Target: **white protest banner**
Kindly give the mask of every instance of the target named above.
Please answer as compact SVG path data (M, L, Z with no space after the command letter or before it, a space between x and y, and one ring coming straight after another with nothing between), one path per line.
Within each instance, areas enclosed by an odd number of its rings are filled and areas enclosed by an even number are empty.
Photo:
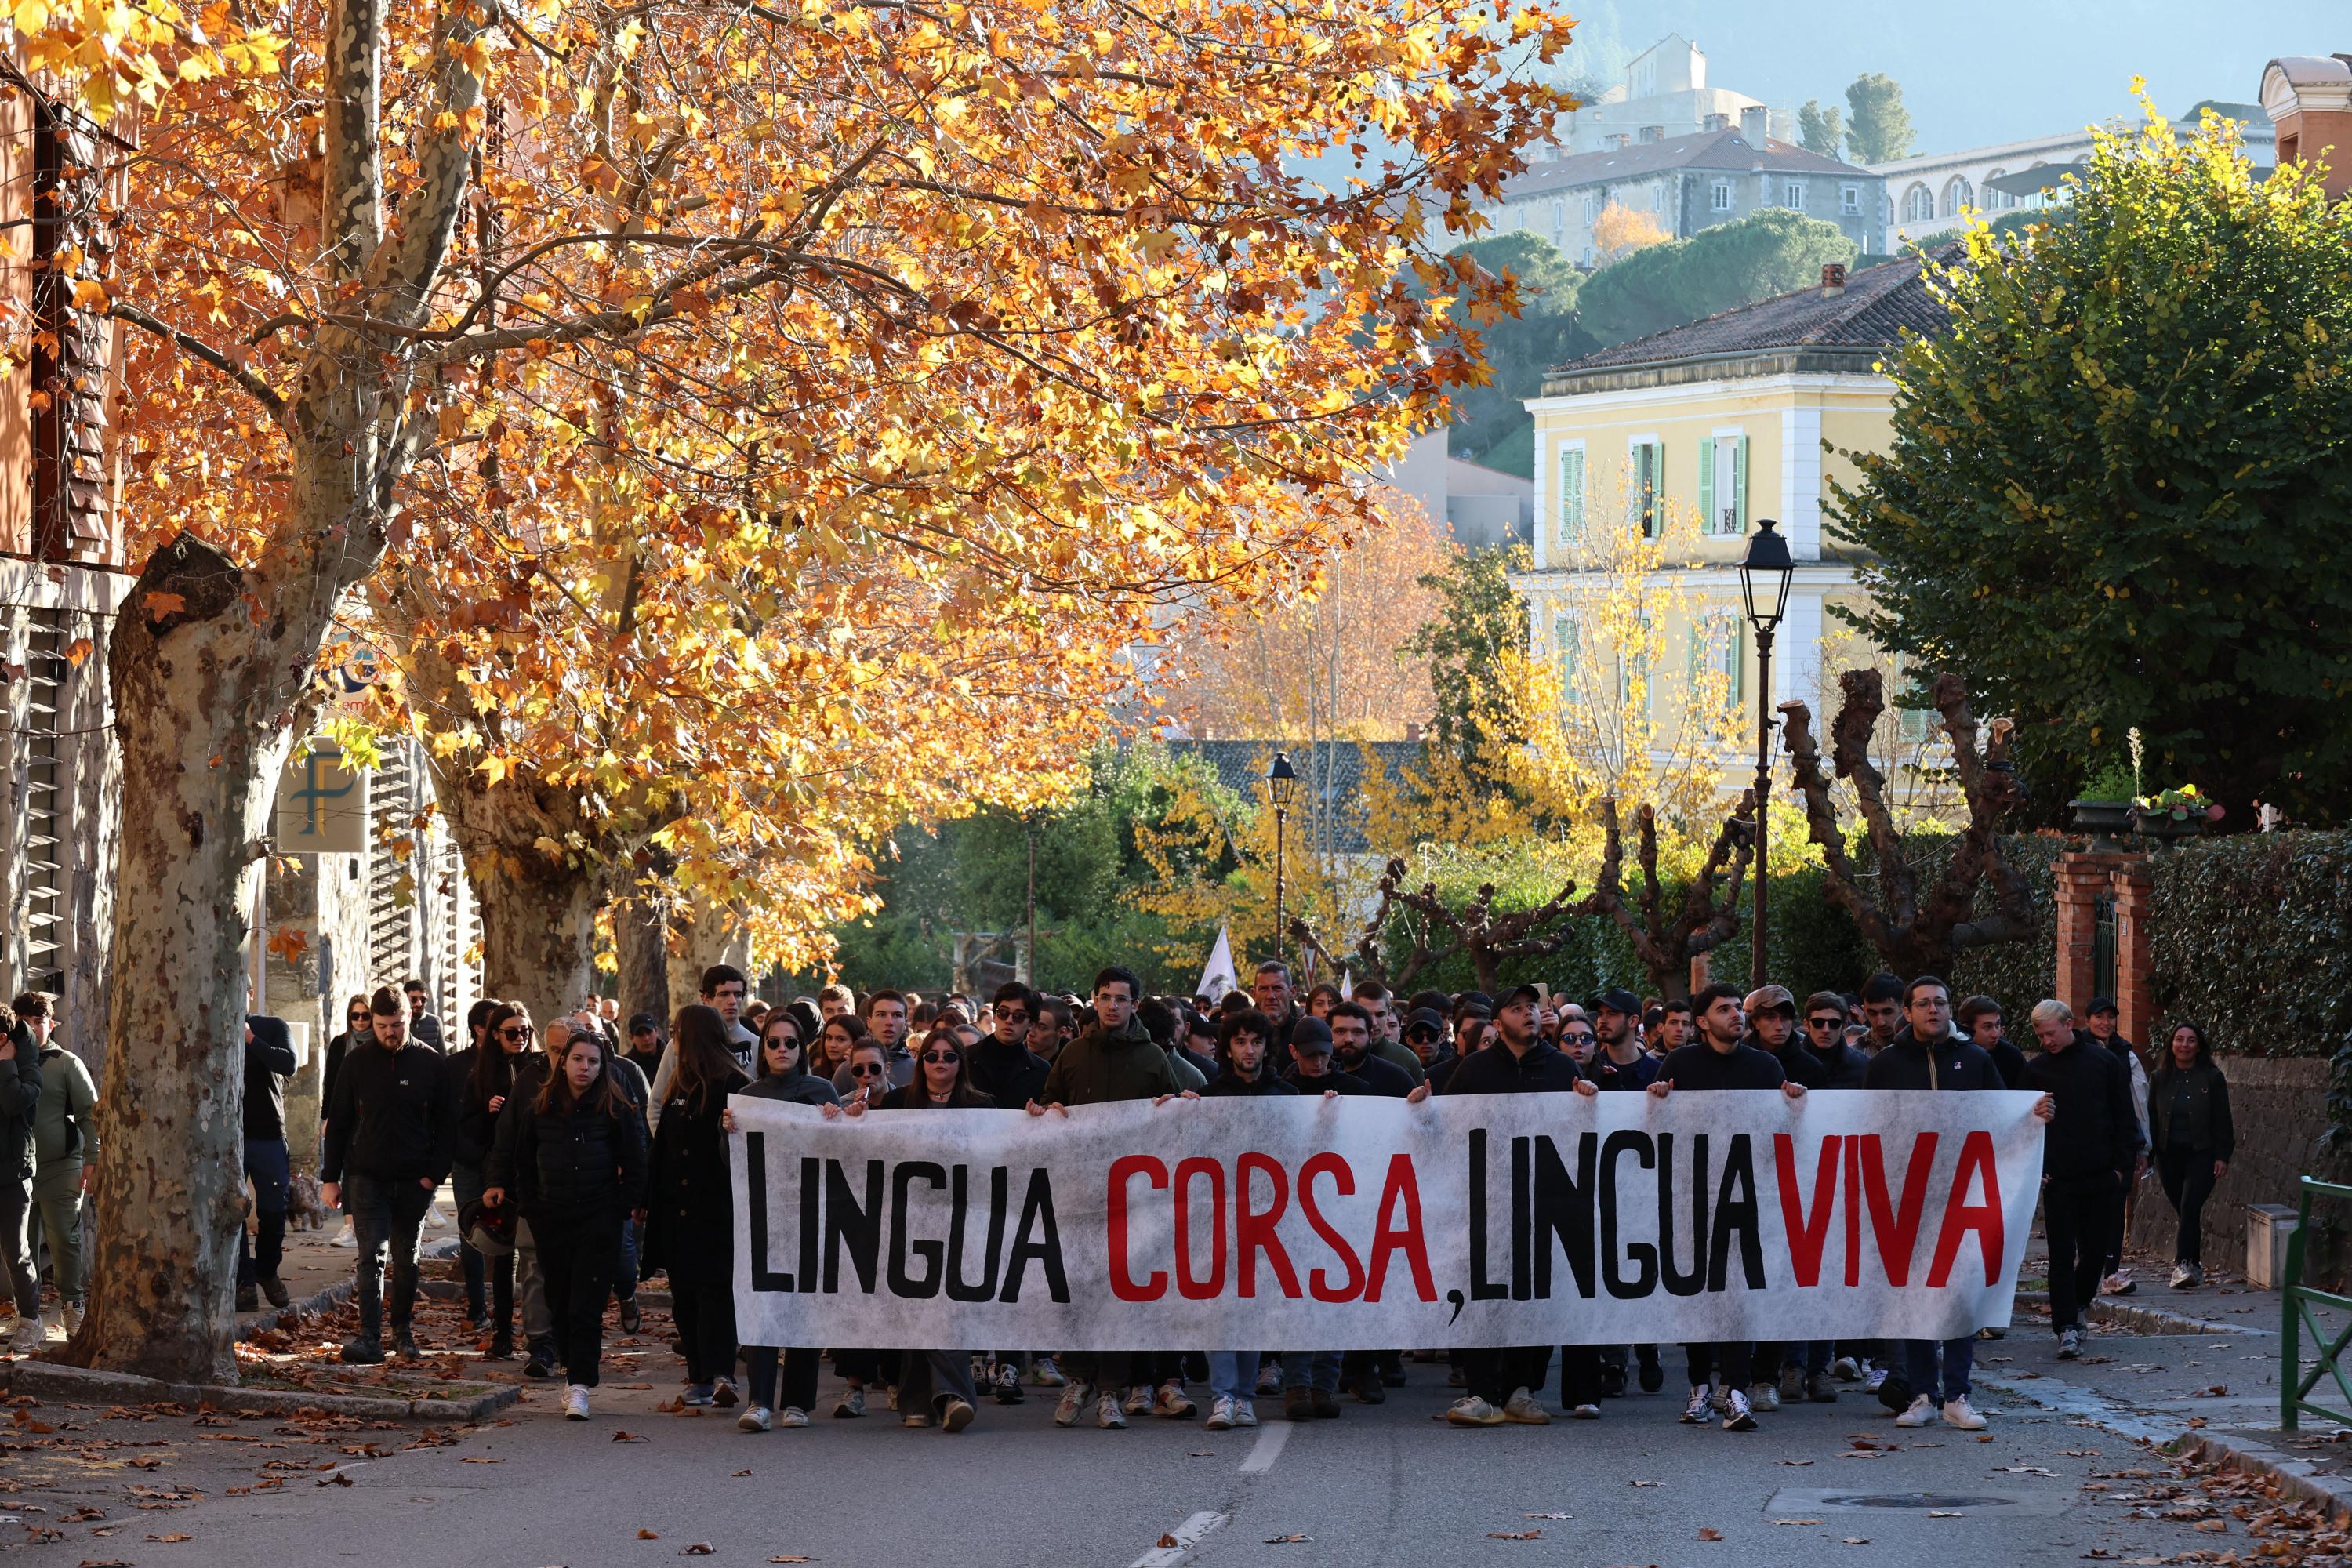
M2031 1092L1822 1092L1793 1102L1772 1091L1441 1097L1421 1104L1369 1096L1231 1099L1101 1105L1042 1118L995 1110L902 1110L827 1120L812 1108L732 1098L738 1331L742 1342L782 1346L1363 1349L1840 1338L1948 1338L2007 1322L2039 1185L2043 1132Z

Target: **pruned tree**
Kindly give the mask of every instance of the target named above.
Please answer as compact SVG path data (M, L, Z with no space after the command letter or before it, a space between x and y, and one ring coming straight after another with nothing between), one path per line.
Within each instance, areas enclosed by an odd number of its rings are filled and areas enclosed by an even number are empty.
M1571 879L1541 906L1501 912L1494 907L1498 889L1492 882L1481 885L1469 905L1457 910L1445 900L1433 881L1414 889L1404 887L1405 861L1391 859L1378 885L1380 898L1345 965L1361 978L1375 979L1393 991L1402 991L1431 966L1460 952L1469 957L1482 990L1494 992L1505 961L1544 957L1561 951L1572 937L1567 920L1591 910L1591 900L1576 900L1576 885ZM1336 971L1344 965L1302 920L1293 920L1288 929L1293 939ZM1391 972L1384 947L1391 922L1400 917L1412 951Z
M1646 803L1637 810L1637 862L1643 877L1642 890L1630 906L1623 895L1621 881L1623 845L1615 799L1601 803L1605 838L1602 865L1591 903L1614 919L1632 942L1637 956L1663 997L1687 996L1692 961L1732 937L1740 929L1740 892L1755 846L1755 796L1752 789L1744 792L1735 814L1724 822L1699 872L1684 889L1679 901L1669 909L1658 868L1658 842L1654 808Z
M1875 865L1875 877L1867 880L1850 858L1811 729L1811 711L1801 700L1780 703L1784 745L1793 762L1794 784L1805 802L1811 837L1823 851L1827 889L1895 973L1907 976L1942 970L1959 949L2032 938L2035 926L2029 883L2002 853L1998 833L1999 818L2026 795L2008 756L2011 721L1994 720L1981 751L1964 679L1948 670L1935 677L1930 691L1952 749L1955 773L1969 816L1948 862L1922 896L1921 875L1906 856L1902 836L1885 802L1886 780L1869 757L1869 746L1885 706L1880 671L1865 668L1843 674L1841 709L1832 726L1833 775L1853 787ZM1989 880L1995 893L1994 910L1983 920L1974 915L1979 888Z

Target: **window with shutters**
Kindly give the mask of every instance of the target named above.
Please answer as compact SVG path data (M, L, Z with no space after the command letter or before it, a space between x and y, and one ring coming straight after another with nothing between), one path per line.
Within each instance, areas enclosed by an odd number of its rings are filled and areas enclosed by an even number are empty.
M1721 700L1734 704L1743 700L1744 650L1744 626L1740 616L1723 610L1703 616L1692 624L1689 665L1694 689L1703 689L1702 681L1709 685L1721 681Z
M101 217L99 135L73 111L36 95L30 103L33 124L29 239L32 331L28 381L37 395L30 414L33 553L41 560L59 560L101 553L108 548L111 488L104 451L110 353L108 322L99 312L77 303L77 285L98 278L112 236Z
M1700 531L1708 536L1735 537L1745 535L1748 521L1748 437L1743 432L1721 430L1701 443L1699 467Z
M370 783L370 803L373 817L369 863L369 945L367 970L374 984L397 986L416 966L417 868L419 861L415 845L416 770L408 744L399 742L383 748L383 764Z
M1716 180L1710 184L1709 203L1711 211L1719 213L1731 211L1733 207L1733 186L1729 180Z
M1552 624L1552 645L1557 680L1564 705L1573 704L1576 693L1575 684L1581 649L1580 628L1574 613L1555 612Z
M24 907L21 919L26 946L25 988L57 994L63 989L62 956L66 917L65 838L68 825L66 797L59 754L59 732L71 670L65 655L64 614L53 608L30 611L25 675L26 689L23 741L25 766Z
M1664 469L1663 444L1655 437L1636 437L1629 443L1630 510L1643 538L1656 537L1663 523Z
M1586 489L1586 454L1582 442L1564 444L1558 458L1557 537L1561 544L1576 544L1583 540Z

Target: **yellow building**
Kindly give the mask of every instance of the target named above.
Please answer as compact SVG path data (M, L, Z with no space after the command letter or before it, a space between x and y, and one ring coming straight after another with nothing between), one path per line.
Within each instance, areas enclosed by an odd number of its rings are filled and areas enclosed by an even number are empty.
M1796 563L1785 616L1775 641L1771 701L1798 698L1822 708L1824 668L1845 668L1874 656L1830 609L1856 598L1853 549L1823 520L1831 482L1855 483L1851 452L1884 449L1889 439L1894 385L1877 367L1906 330L1934 334L1946 324L1913 257L1854 273L1827 267L1822 284L1599 352L1554 370L1528 405L1535 418L1537 497L1531 569L1512 578L1529 608L1530 652L1559 662L1564 687L1597 657L1622 665L1622 655L1592 647L1591 620L1630 598L1664 630L1644 646L1681 668L1653 671L1636 698L1651 710L1696 700L1685 673L1706 672L1710 703L1737 705L1751 746L1757 704L1755 645L1742 613L1738 565L1758 521L1776 518ZM1632 690L1624 671L1612 668L1602 686ZM1659 710L1662 758L1670 715Z

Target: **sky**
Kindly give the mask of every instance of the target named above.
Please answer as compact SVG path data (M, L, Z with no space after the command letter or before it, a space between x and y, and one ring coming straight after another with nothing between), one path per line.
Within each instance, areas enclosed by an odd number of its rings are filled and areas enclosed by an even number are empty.
M2213 4L2211 0L1976 0L1941 6L1879 0L1830 5L1749 0L1560 0L1582 26L1570 70L1618 79L1624 59L1674 31L1692 39L1708 57L1708 81L1791 110L1810 98L1843 106L1844 87L1862 72L1883 71L1900 82L1923 154L2063 132L2132 111L2129 81L2142 75L2160 108L2176 116L2203 99L2254 103L2264 63L2277 56L2352 52L2352 7L2340 0L2263 0L2260 5Z

